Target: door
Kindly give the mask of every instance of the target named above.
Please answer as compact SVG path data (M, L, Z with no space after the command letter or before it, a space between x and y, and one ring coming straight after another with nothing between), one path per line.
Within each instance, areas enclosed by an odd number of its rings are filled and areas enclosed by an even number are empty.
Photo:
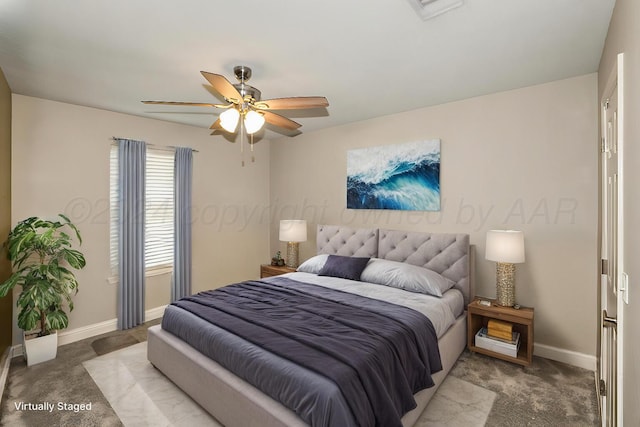
M622 303L622 294L620 274L623 270L621 265L622 231L621 217L622 207L622 162L622 150L620 132L622 125L621 103L619 97L621 85L622 57L619 56L616 71L615 69L605 91L602 103L601 186L601 250L599 310L600 320L599 353L598 351L599 401L603 426L617 426L621 413L621 384L618 380L621 374L622 338L622 319L618 308Z

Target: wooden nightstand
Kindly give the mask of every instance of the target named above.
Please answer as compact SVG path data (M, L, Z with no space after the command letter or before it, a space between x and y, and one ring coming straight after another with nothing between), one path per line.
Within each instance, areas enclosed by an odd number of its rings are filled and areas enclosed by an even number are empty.
M533 334L534 312L534 308L522 307L518 309L496 305L495 300L481 299L492 303L490 306L479 305L480 299L476 299L468 305L467 324L468 322L468 347L470 351L480 353L525 366L532 364L534 332ZM499 319L513 324L513 330L519 332L521 341L517 356L513 357L475 346L475 335L482 327L486 327L489 319Z
M297 269L285 266L274 266L267 264L262 264L260 267L260 277L263 278L275 276L291 272L295 272Z

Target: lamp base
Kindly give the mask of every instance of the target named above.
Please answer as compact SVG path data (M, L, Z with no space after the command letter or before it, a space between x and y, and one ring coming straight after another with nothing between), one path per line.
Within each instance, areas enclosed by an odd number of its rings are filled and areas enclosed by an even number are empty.
M297 268L299 260L299 242L288 242L287 245L286 262L286 266L293 268Z
M503 306L511 307L515 305L515 264L498 262L496 272L496 304Z

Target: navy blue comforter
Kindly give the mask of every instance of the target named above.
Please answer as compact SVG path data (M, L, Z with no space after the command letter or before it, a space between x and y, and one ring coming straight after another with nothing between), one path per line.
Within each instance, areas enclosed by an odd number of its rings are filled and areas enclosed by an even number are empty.
M435 330L429 318L411 309L381 301L275 276L267 281L249 281L183 298L173 304L244 339L269 351L327 377L336 383L348 402L355 420L362 426L401 426L400 418L416 406L413 394L434 384L430 375L442 369ZM163 323L163 327L171 332L171 327Z

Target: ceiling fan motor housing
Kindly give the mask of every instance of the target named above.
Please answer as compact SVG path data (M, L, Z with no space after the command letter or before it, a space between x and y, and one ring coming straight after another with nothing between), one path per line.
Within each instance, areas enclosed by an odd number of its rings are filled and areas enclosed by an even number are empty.
M256 101L259 101L261 98L261 92L256 88L245 83L252 77L252 71L250 67L239 65L241 66L235 66L233 70L236 78L240 83L232 85L238 90L238 92L242 95L243 99L248 95Z
M239 83L241 84L235 84L233 85L238 91L243 98L245 100L246 96L250 96L253 100L258 101L261 99L261 93L259 90L252 86L245 84Z

